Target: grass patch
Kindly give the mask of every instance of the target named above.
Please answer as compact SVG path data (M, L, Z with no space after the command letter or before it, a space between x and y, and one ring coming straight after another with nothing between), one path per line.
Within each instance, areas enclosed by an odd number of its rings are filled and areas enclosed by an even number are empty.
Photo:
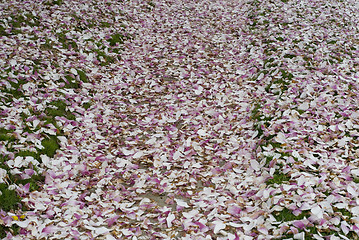
M80 70L77 70L78 76L79 74L80 81L85 82L83 83L88 83L88 78L84 71Z
M58 5L59 6L63 4L63 0L49 0L44 3L44 4L48 6L53 6Z
M40 45L40 49L46 51L46 50L49 51L53 50L54 43L49 39L47 38L45 38L45 43L44 43Z
M254 120L260 121L261 114L260 113L261 106L258 102L256 105L255 103L255 106L251 113L251 119Z
M15 210L19 208L20 204L20 198L17 194L15 190L11 190L9 189L7 184L3 183L0 183L0 190L2 194L0 196L0 208L5 211L8 212L11 210Z
M310 240L314 239L312 234L316 234L320 233L326 239L330 239L327 237L331 236L335 236L339 237L339 233L342 233L340 234L345 235L341 230L338 234L338 231L327 229L318 229L314 226L310 226L312 227L306 227L305 231L305 235L304 240ZM292 234L286 234L279 238L274 239L276 240L293 239L294 239L294 235ZM345 236L349 239L358 239L358 235L351 231Z
M351 212L345 209L341 209L333 207L333 209L335 212L339 212L345 217L352 218L353 216Z
M67 111L66 108L66 103L61 100L55 100L57 101L52 101L45 110L45 113L49 116L55 117L57 116L61 116L65 117L70 120L75 120L76 118L72 113Z
M52 158L55 154L57 149L58 150L60 147L59 143L58 145L58 140L56 136L51 136L49 137L44 139L41 143L44 148L44 149L39 150L39 155L44 154Z
M95 50L95 51L97 54L97 60L100 61L100 65L103 66L105 66L115 62L115 58L107 55L106 56L105 52L102 51L98 49Z
M71 47L73 50L78 51L78 46L76 42L68 38L67 39L66 33L68 32L62 32L57 34L58 41L62 44L63 48L68 49Z
M302 115L305 111L305 110L298 109L294 109L300 114L298 115Z
M82 106L84 106L82 107L86 109L84 110L86 110L91 107L92 104L89 102L84 103Z
M284 182L288 182L290 179L290 177L283 173L280 173L278 169L277 169L273 175L273 177L269 178L266 182L267 185L272 185L277 184L279 185L283 183Z
M73 77L73 75L68 74L67 76L66 74L64 81L65 81L65 85L64 88L71 89L77 89L81 87L80 83Z
M149 6L154 8L155 7L155 3L151 1L149 1L147 2Z
M16 184L20 184L24 185L29 184L29 190L30 192L35 191L40 189L39 182L43 182L45 179L45 177L41 175L35 174L30 177L32 178L26 179L20 179L16 180Z
M268 167L269 167L270 162L272 161L274 156L266 156L266 161L265 166Z
M277 221L280 222L286 222L296 220L300 220L305 218L303 217L308 217L310 216L310 212L309 210L303 211L300 215L296 216L292 213L292 211L286 208L285 208L281 211L276 211L272 214Z
M23 26L31 26L29 27L39 26L40 24L40 18L31 14L32 13L20 13L17 15L12 16L10 21L9 22L9 26L11 26L11 33L9 34L3 26L0 26L0 35L5 36L11 35L11 34L15 35L23 32L19 29Z
M296 55L292 54L286 54L282 57L291 59L296 57Z
M14 236L19 234L20 227L16 225L15 224L10 227L7 227L0 224L0 238L3 239L7 236L7 232L9 232Z
M39 153L32 151L27 150L23 151L19 151L19 152L15 154L15 157L19 156L24 157L30 156L39 161L40 161L40 154L37 154Z
M26 80L17 78L18 79L7 80L10 85L10 87L8 88L4 87L6 88L1 89L2 92L7 93L7 102L12 102L13 98L20 99L18 98L24 97L24 93L22 91L21 86L26 83ZM14 72L14 75L18 75L18 72ZM6 70L6 72L9 72L11 70Z
M267 143L273 146L272 147L275 149L277 149L281 148L281 146L282 144L277 142L273 142L271 141Z
M123 44L125 38L124 35L123 35L119 33L115 33L117 34L113 34L109 39L106 40L109 42L110 46L114 47L115 46L118 44Z
M4 128L0 128L0 141L14 141L16 140L15 136L10 134L11 133L15 131L13 130L7 130Z
M107 28L111 27L112 24L107 22L101 22L100 25L102 28Z

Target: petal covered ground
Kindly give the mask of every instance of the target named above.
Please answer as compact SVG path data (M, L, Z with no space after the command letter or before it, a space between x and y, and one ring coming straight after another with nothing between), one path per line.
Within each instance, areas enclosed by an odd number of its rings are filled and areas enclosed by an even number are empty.
M23 206L2 205L1 224L7 231L6 239L283 239L357 239L359 234L359 142L359 95L359 33L358 29L359 5L351 0L255 1L71 1L9 1L0 5L2 9L0 27L1 67L0 118L1 188L4 197L16 191Z

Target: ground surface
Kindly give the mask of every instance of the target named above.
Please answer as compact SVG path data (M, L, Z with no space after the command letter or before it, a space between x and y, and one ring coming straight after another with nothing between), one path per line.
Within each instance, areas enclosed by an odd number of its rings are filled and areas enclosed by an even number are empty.
M3 202L10 198L17 201L3 203L1 214L2 234L9 239L283 239L357 239L359 234L359 178L358 148L359 34L358 30L359 6L353 1L278 1L71 1L5 1L1 3L0 41L1 55L0 149Z

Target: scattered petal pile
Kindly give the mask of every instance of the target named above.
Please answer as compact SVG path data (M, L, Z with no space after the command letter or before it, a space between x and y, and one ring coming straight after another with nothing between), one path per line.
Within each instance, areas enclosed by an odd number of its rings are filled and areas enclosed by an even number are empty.
M1 13L0 26L0 191L0 233L4 239L284 239L358 239L359 233L359 39L359 5L353 0L303 0L181 1L177 0L127 1L68 1L64 0L17 1L0 2Z

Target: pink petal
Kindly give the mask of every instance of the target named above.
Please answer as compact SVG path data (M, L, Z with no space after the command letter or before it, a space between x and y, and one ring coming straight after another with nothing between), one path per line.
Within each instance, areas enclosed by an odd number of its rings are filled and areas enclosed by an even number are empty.
M239 206L233 205L229 206L228 205L227 212L233 215L239 215L242 210Z
M294 221L293 224L296 228L303 229L306 227L306 224L302 223L304 222L299 220L298 221Z
M43 229L42 232L48 234L55 233L53 232L57 231L58 228L52 225L50 226L48 226Z

